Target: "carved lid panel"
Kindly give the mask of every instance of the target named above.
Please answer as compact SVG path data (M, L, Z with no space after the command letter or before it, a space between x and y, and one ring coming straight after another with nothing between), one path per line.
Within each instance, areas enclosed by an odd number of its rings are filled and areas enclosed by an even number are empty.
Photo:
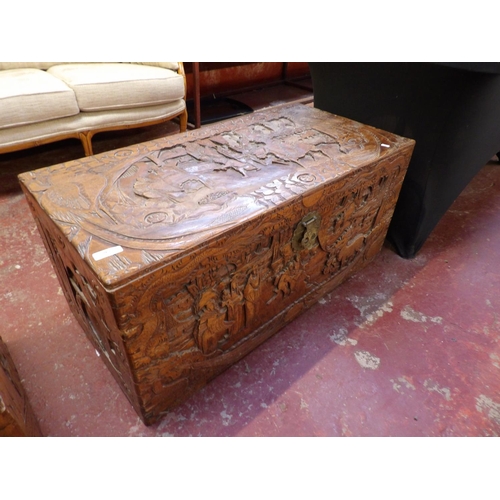
M298 197L329 181L333 180L395 151L409 140L303 105L281 107L223 122L201 129L22 174L19 179L35 197L42 208L60 228L104 284L116 286L135 275L155 269L161 261L173 259L229 230L236 225Z

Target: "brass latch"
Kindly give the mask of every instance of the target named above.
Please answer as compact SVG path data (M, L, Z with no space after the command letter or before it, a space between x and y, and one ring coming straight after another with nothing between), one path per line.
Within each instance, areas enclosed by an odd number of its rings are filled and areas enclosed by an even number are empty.
M292 239L292 246L295 251L299 251L305 249L309 250L316 246L318 234L321 223L321 215L317 212L311 212L305 216L297 226Z

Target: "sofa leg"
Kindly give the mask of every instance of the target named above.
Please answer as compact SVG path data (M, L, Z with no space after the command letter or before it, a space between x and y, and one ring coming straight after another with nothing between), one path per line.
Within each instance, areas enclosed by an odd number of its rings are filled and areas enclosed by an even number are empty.
M184 110L183 114L180 115L180 131L181 133L186 131L187 129L187 125L188 115L187 110Z
M79 136L80 139L85 153L85 156L91 156L93 155L92 144L91 142L92 136L91 134L87 132L88 133L80 133Z

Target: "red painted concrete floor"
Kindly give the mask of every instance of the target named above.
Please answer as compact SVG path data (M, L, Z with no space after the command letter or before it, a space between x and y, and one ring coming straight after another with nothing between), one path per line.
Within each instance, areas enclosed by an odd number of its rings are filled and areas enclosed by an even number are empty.
M0 334L8 345L45 436L500 436L500 167L495 158L487 164L448 211L415 260L402 260L387 245L369 267L337 288L308 311L151 428L143 424L88 341L69 310L17 181L16 174L82 156L78 142L64 142L0 156ZM174 129L162 126L96 136L96 152L146 140Z

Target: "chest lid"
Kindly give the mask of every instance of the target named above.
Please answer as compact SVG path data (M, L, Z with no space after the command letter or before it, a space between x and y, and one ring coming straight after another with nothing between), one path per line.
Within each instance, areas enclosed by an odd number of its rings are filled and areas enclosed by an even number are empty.
M21 174L19 178L41 207L61 230L105 286L116 287L155 269L167 260L173 260L228 231L243 222L278 208L282 204L303 196L325 183L338 179L408 146L412 141L303 105L293 105L262 111L200 129Z

